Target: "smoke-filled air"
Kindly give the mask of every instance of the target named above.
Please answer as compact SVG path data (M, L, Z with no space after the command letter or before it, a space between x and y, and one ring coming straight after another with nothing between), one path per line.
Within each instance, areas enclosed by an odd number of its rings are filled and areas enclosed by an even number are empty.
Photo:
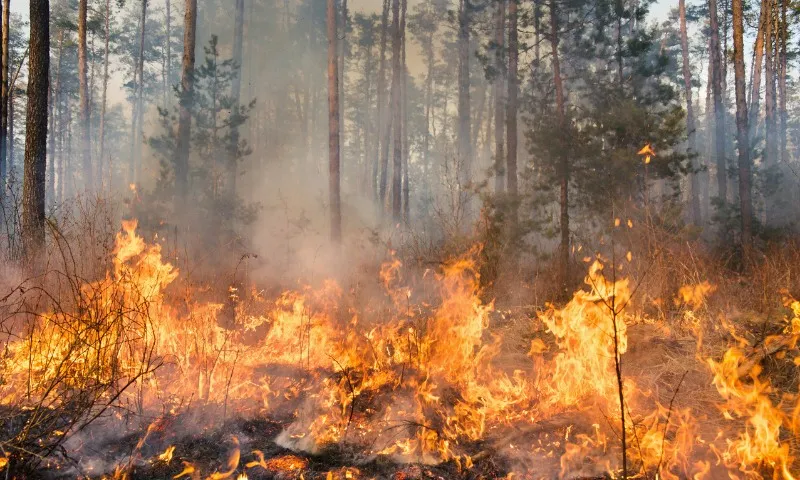
M786 0L0 0L0 479L57 480L548 480L800 480L800 4Z

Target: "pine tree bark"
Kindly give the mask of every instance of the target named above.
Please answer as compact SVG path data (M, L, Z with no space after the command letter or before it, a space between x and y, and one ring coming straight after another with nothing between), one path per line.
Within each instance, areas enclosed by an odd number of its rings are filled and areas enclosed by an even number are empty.
M569 156L562 154L558 161L558 172L560 191L560 235L559 258L559 280L561 284L563 294L567 295L569 284L569 245L570 241L569 220L569 191L570 173ZM564 91L560 68L558 11L556 0L550 0L550 38L553 74L556 98L556 110L557 122L561 126L560 130L564 131L566 119Z
M460 0L458 16L458 37L457 41L459 61L458 66L458 103L457 110L458 114L457 155L459 174L459 182L461 191L460 202L465 218L469 219L471 215L467 187L471 180L472 159L471 136L470 65L470 35L471 11L472 7L471 0Z
M182 64L181 89L177 146L175 165L176 199L176 213L182 213L187 206L190 143L194 85L195 52L197 15L197 0L186 0L185 6L184 29L184 48Z
M770 0L767 23L765 31L765 136L764 163L769 170L767 178L774 178L770 173L774 174L777 168L778 154L776 124L776 84L775 53L776 36L775 27L775 5L774 0ZM766 186L766 213L768 224L776 224L779 219L777 204L777 186L775 180L770 180Z
M746 92L746 85L744 59L743 26L743 13L742 0L733 0L732 6L733 12L734 73L735 79L736 114L738 157L739 189L740 210L741 214L742 242L743 251L745 260L749 261L752 242L752 211L751 188L751 173Z
M166 109L169 105L169 99L171 95L170 87L171 71L171 0L165 0L165 45L163 61L163 106Z
M495 76L493 84L494 90L494 119L495 127L494 131L495 151L494 165L495 187L495 193L502 193L505 189L505 154L504 149L505 143L504 80L505 75L503 74L506 69L503 52L505 45L505 0L495 0L496 5L495 14L495 37L494 41L495 55Z
M400 0L392 0L393 31L392 48L392 97L393 135L392 196L392 219L395 224L399 223L402 219L402 145L401 80L401 30L403 26L400 20Z
M340 51L338 57L339 64L338 69L339 83L338 81L339 95L339 114L340 136L340 147L344 147L345 113L346 109L345 102L346 59L346 53L348 50L347 36L348 14L347 0L339 0L340 6L338 17L340 21L337 32L338 32ZM344 166L341 164L340 169ZM340 175L343 173L340 170Z
M780 153L779 157L783 165L788 165L789 157L787 147L787 124L788 120L787 103L787 45L788 39L787 6L788 0L780 0L780 25L779 36L780 46L778 68L778 91L779 149Z
M379 140L376 144L376 148L381 153L375 157L375 166L373 171L378 177L378 166L380 166L380 176L378 180L378 186L375 191L379 209L382 213L385 204L388 175L389 141L391 126L390 116L384 110L384 104L391 104L391 94L385 96L386 84L386 54L390 5L390 0L384 0L382 16L380 48L380 58L378 80L378 122L377 135Z
M2 25L0 25L0 41L3 43L0 46L0 198L2 198L5 192L4 184L7 174L10 170L9 166L10 158L8 145L9 137L9 107L11 94L10 93L11 86L9 83L9 58L10 12L10 0L3 0L2 5Z
M337 50L338 48L336 0L327 0L328 63L327 67L328 83L328 111L329 133L328 137L329 153L329 193L331 229L331 241L337 244L341 242L341 214L340 191L340 162L339 87Z
M144 78L143 74L144 66L145 44L146 27L147 9L149 0L142 0L142 8L141 19L142 19L139 42L138 75L139 82L138 86L137 103L137 110L138 114L137 118L136 133L134 141L135 163L135 180L137 183L141 180L142 160L142 143L141 138L143 134L143 122L145 111L145 106L143 101L144 89Z
M50 48L49 15L49 0L32 0L30 4L30 33L28 99L26 121L25 150L22 211L23 254L31 260L42 250L45 240L45 200L47 129Z
M699 168L697 160L696 141L696 125L693 102L693 97L691 73L689 58L688 37L687 33L685 0L679 0L680 35L682 54L682 69L686 102L686 106L687 116L686 120L687 132L687 155L689 155L693 171L690 178L691 184L690 201L692 216L692 222L696 225L700 225L702 221L699 196L699 181L697 172Z
M410 219L410 190L408 165L409 159L408 126L408 102L406 50L406 28L407 0L401 0L401 7L401 82L401 108L402 152L402 163L403 167L402 190L403 219L407 226Z
M507 138L507 152L506 167L508 192L514 197L518 192L517 166L518 130L517 122L518 106L518 63L519 53L518 30L518 9L517 0L509 0L508 15L509 19L508 50L508 92L506 112L507 116L506 122Z
M761 82L763 66L765 35L767 24L769 22L770 0L762 0L758 28L754 46L750 96L748 111L749 117L748 122L750 134L750 142L753 142L758 130L760 109L760 96Z
M429 36L424 40L423 49L426 60L425 99L425 128L423 134L422 157L422 168L423 172L422 187L425 209L423 212L423 217L428 218L428 214L427 207L431 192L430 183L430 153L431 131L431 124L433 116L433 83L435 63L436 61L434 50L434 34L432 31Z
M104 53L103 82L101 104L101 115L98 135L99 137L99 153L97 161L98 169L98 184L101 190L104 190L106 176L103 171L107 170L109 174L109 183L108 187L110 188L110 159L107 165L105 159L105 136L107 105L107 98L109 75L110 31L111 0L106 0L104 26Z
M79 118L81 125L80 140L81 158L84 188L88 193L94 190L93 174L91 156L91 142L90 138L91 132L88 80L87 37L87 0L79 0L78 11L78 66L79 88L79 101L80 105Z
M61 84L64 31L60 29L58 35L58 50L56 56L56 66L54 74L54 82L50 89L50 98L51 102L49 109L51 113L49 118L50 124L48 137L49 147L49 155L46 196L47 201L50 205L54 205L56 200L55 192L55 154L56 124L57 110L61 95ZM64 181L60 177L59 182Z
M717 0L709 0L711 58L713 66L712 81L712 91L714 107L715 137L715 153L717 170L716 174L718 198L722 205L727 204L727 168L725 148L725 110L723 101L722 70L719 35L719 28L717 12Z
M241 85L243 50L244 24L244 0L236 0L235 21L233 51L233 59L236 72L231 84L231 92L234 108L238 110L241 99ZM238 127L232 129L231 133L232 137L227 165L227 184L226 189L228 200L232 203L236 197L236 185L238 173L238 165L239 157L238 153L240 134Z

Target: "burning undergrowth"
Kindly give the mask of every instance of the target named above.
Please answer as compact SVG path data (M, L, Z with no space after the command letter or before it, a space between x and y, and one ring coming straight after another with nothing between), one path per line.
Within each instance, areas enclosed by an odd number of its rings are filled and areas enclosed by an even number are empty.
M793 478L799 446L790 439L800 432L800 405L796 393L774 389L762 364L797 365L800 304L787 296L784 322L759 343L731 323L703 316L704 298L714 290L709 284L688 286L676 294L683 316L674 328L633 308L634 287L625 279L606 278L603 271L614 267L598 260L590 267L585 286L564 306L549 305L532 318L519 312L496 312L493 303L482 301L475 250L420 275L408 275L395 257L381 267L379 291L344 288L333 280L271 296L255 289L231 288L226 302L210 302L180 279L179 272L163 258L159 244L147 244L129 221L117 236L112 268L101 281L74 282L74 303L52 301L51 308L34 312L19 310L3 356L2 383L4 469L35 468L36 475L147 478L450 478L454 477L593 478L625 474L653 478L713 478L723 474Z

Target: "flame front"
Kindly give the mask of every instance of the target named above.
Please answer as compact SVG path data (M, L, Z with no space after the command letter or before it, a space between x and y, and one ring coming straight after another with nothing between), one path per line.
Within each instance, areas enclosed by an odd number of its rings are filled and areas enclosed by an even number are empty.
M290 411L293 419L277 438L278 445L314 454L331 445L348 444L368 458L383 454L399 462L434 464L449 460L465 470L473 466L473 442L496 442L493 447L521 458L539 455L552 459L561 476L568 476L592 463L596 471L618 475L619 385L629 417L625 430L637 443L626 454L643 476L654 472L660 478L712 478L720 469L758 479L768 469L775 478L793 479L796 453L788 437L800 434L800 402L788 395L776 404L771 386L745 354L750 345L737 345L724 353L721 360L704 359L719 397L721 431L715 439L706 437L692 408L666 406L633 378L617 379L616 370L628 350L633 296L628 279L607 279L599 260L591 266L582 289L562 309L551 305L531 323L543 326L546 332L531 341L527 361L509 367L506 338L490 325L495 305L482 301L475 250L444 265L440 272L405 284L402 263L394 257L380 270L381 293L363 305L333 280L266 298L255 291L235 306L231 321L220 319L225 305L202 301L162 257L159 244L149 245L136 232L136 222L126 222L117 236L111 270L102 280L82 285L75 305L42 313L8 349L0 395L3 405L65 407L78 392L103 386L108 404L136 405L140 412L173 412L191 401L248 416ZM245 468L300 475L309 467L305 457L289 454L266 459L262 450L252 452L256 460L243 464L238 437L227 439L227 461L201 476L198 462L185 460L173 469L173 478L246 479ZM787 305L794 313L783 334L764 343L794 350L800 330L800 303L789 299ZM677 303L698 310L715 288L707 283L680 288ZM559 435L520 435L548 423L563 422ZM358 469L329 470L327 478L359 478ZM137 449L138 453L152 432L170 430L158 420L150 424ZM154 458L169 466L176 448L172 444ZM0 469L10 460L1 457Z

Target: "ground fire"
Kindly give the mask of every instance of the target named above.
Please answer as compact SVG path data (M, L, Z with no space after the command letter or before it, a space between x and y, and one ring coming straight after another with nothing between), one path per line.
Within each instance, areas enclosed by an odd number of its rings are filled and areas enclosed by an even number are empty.
M393 469L395 478L471 476L598 478L621 472L623 424L627 440L624 451L628 474L661 478L718 478L722 475L795 479L800 404L796 395L777 396L761 365L769 357L799 359L800 302L788 297L784 331L767 337L756 347L723 320L703 318L702 306L715 289L707 283L681 287L674 301L686 306L682 320L697 344L667 347L664 356L682 356L683 374L663 383L660 363L671 360L646 353L618 377L616 366L629 364L639 330L666 331L664 322L636 312L629 278L608 279L609 259L592 259L584 285L564 307L549 306L532 317L498 312L492 302L482 301L474 258L480 253L477 248L413 279L395 257L384 264L375 281L383 291L362 305L333 280L268 297L257 291L239 295L231 324L221 325L222 304L201 301L163 256L160 244L145 242L131 220L117 235L112 265L104 279L80 285L76 304L62 310L46 311L22 327L25 337L7 344L2 395L6 418L21 425L10 443L21 448L28 442L57 445L41 461L58 475L112 478L376 478ZM75 419L55 413L80 403L87 391L97 392L96 403ZM725 352L706 348L714 323L734 342ZM102 419L83 430L82 421L107 409ZM531 335L527 351L508 347ZM220 439L201 446L202 435ZM112 430L119 446L108 448ZM621 387L625 410L619 410Z

